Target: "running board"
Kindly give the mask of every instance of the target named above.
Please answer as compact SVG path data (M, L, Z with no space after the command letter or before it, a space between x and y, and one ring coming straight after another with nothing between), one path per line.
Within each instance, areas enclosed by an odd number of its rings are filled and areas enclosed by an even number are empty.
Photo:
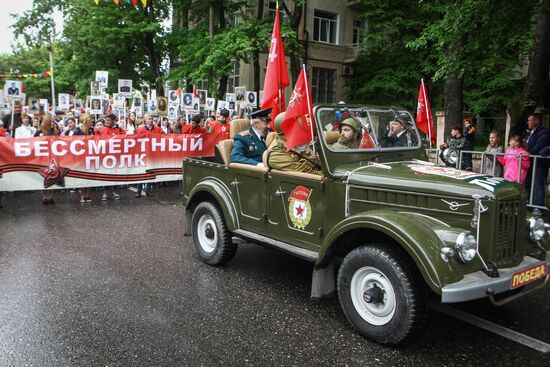
M255 233L240 229L238 229L232 232L236 236L255 243L278 249L282 251L298 257L311 262L316 262L318 254L316 252L290 245L287 243L272 239Z

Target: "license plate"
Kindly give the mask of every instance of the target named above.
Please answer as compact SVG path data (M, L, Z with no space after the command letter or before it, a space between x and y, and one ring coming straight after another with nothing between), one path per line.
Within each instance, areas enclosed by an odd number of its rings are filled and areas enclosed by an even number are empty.
M511 287L513 289L543 278L547 275L548 271L547 265L548 264L544 263L516 273L512 276Z

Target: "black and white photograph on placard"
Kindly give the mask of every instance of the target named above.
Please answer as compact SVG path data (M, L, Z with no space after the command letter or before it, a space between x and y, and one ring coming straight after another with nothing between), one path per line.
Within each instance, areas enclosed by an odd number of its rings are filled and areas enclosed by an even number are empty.
M4 92L5 90L4 95L8 98L17 98L21 97L22 93L22 82L20 81L8 80L5 83Z
M74 103L74 107L75 109L79 109L83 108L83 103L82 99L75 99Z
M197 97L193 98L193 102L192 107L193 110L198 111L200 110L200 98L195 98Z
M178 117L178 109L176 105L171 105L168 110L168 119L171 120L176 120Z
M235 87L235 97L236 101L241 101L245 100L245 93L246 87L244 86L238 86L240 87Z
M175 105L173 104L179 105L180 100L180 96L178 94L176 90L169 90L168 95L169 103L173 105Z
M58 106L60 109L67 110L70 108L70 95L65 93L59 93L58 96Z
M126 97L122 94L118 93L113 93L114 107L119 110L124 110L125 105L125 101Z
M97 81L91 81L90 84L90 95L93 96L99 96L101 93L101 87L99 82Z
M49 105L48 99L39 99L39 107L40 111L39 114L43 114L47 112L45 111L48 111Z
M219 100L217 104L217 111L221 111L223 109L227 109L227 102L223 100Z
M209 111L214 111L215 109L215 98L206 98L206 100L205 109Z
M93 114L102 114L102 100L100 96L92 96L90 99L90 113Z
M29 113L34 114L38 114L40 110L40 103L39 99L35 98L29 98L28 103L29 109Z
M235 93L226 93L226 98L224 99L228 102L235 102L236 98L235 100Z
M184 93L183 95L182 102L184 109L191 109L193 106L193 94L191 93Z
M199 102L200 106L205 106L207 97L207 90L198 90L197 92L199 96Z
M99 82L101 88L107 88L108 84L108 71L96 71L96 76L95 80Z
M245 94L245 100L249 106L253 107L257 107L258 103L257 102L257 93L254 91L246 91Z
M141 107L142 107L142 97L140 96L134 96L133 99L132 104L132 108Z
M108 95L107 96L103 96L102 101L102 113L105 115L109 113L110 101Z
M126 79L119 79L118 82L118 94L126 97L130 97L132 93L132 80Z
M155 99L150 99L148 102L148 112L152 114L153 115L157 115L158 110L157 107L157 100Z

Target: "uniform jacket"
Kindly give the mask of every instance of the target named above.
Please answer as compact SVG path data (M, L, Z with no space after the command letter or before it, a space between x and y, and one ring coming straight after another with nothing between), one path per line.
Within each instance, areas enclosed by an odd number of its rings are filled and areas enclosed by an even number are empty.
M527 175L527 172L531 164L528 152L524 149L520 147L516 149L510 147L506 152L507 155L503 156L498 156L498 162L504 166L504 179L511 181L518 182L518 170L521 170L519 177L520 178L519 183L524 183ZM526 156L521 158L521 168L520 165L520 158L512 154L523 154Z
M298 153L292 150L288 151L287 152L285 140L281 139L277 136L275 145L271 145L267 154L268 154L267 163L270 168L285 171L294 171L317 174L321 174L319 160L308 147L303 153Z
M256 165L262 161L262 154L267 148L264 142L258 138L251 125L251 127L237 134L235 138L234 146L231 152L231 162Z

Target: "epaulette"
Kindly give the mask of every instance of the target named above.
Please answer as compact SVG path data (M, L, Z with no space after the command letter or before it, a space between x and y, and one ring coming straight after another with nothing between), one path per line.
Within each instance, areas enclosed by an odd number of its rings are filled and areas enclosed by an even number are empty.
M250 130L245 130L241 132L238 134L241 136L246 136L250 134Z

